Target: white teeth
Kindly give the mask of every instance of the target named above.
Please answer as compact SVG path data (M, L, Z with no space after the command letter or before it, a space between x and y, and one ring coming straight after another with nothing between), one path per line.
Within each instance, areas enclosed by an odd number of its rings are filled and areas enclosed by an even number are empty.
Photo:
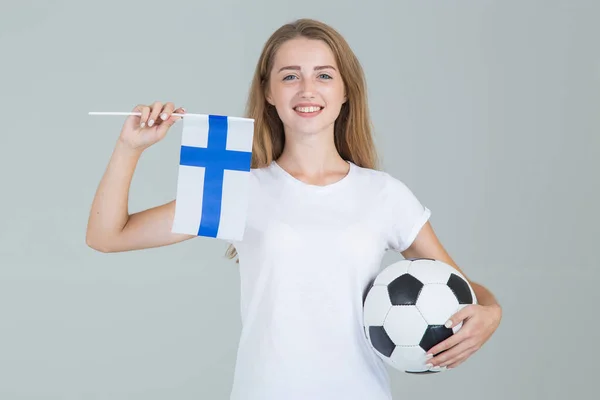
M311 106L313 107L296 107L295 109L300 112L307 113L319 111L321 108L322 107L317 107Z

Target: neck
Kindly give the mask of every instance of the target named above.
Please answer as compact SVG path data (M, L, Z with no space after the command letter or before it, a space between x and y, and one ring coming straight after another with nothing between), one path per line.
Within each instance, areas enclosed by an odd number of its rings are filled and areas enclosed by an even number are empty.
M315 177L330 173L334 171L343 171L347 170L348 166L346 162L339 154L335 146L334 140L333 129L328 132L322 132L318 134L313 134L286 132L284 149L277 162L281 167L291 172L308 177Z

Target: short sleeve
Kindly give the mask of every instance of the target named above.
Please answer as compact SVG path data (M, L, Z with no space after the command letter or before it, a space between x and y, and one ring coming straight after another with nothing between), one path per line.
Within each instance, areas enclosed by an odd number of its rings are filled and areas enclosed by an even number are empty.
M401 181L387 174L386 197L384 210L386 214L385 218L387 231L387 243L388 249L400 252L405 251L413 243L421 229L429 219L431 215L431 211L420 202L411 189L410 189Z

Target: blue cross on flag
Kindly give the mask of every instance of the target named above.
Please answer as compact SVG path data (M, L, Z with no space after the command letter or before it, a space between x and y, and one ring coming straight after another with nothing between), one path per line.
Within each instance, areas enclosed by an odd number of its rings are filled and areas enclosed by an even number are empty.
M231 240L241 240L245 229L247 206L249 198L249 183L254 127L254 119L212 115L197 115L186 115L183 119L183 126L177 187L176 206L172 232Z

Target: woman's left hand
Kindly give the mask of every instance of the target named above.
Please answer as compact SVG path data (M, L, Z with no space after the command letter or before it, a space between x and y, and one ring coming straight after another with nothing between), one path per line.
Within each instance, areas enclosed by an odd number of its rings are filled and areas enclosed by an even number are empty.
M434 367L438 367L454 368L462 363L475 352L488 340L498 327L502 314L500 306L495 304L490 306L474 304L465 307L452 316L445 326L451 328L462 322L463 324L457 333L433 347L426 354L434 356L428 362Z

